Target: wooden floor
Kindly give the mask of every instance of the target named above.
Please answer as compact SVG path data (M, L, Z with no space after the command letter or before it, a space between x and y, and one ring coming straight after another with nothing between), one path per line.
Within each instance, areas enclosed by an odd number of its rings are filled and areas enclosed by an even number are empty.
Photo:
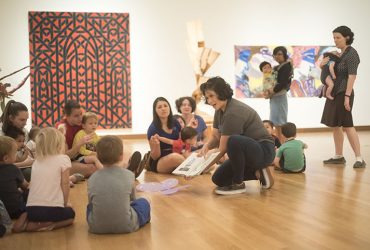
M138 182L160 181L169 178L178 178L181 184L191 184L190 188L169 196L156 193L144 193L152 200L152 222L135 233L124 235L97 235L89 234L85 218L85 209L87 201L86 182L77 185L71 191L71 201L76 211L76 219L74 225L67 228L45 233L25 233L6 236L0 239L0 249L16 250L21 249L63 249L74 250L97 249L256 249L370 249L370 166L365 169L352 169L354 157L346 139L345 148L346 166L323 166L322 160L333 155L333 145L330 133L305 133L298 136L310 146L306 151L307 163L307 171L303 174L283 174L275 172L275 184L271 190L260 190L257 181L247 181L248 193L234 196L218 196L213 193L214 186L210 179L210 174L201 176L189 181L169 175L163 175L144 172L139 178ZM149 149L145 140L125 140L126 158L134 149L144 153ZM370 131L359 132L362 145L362 153L366 161L370 164Z

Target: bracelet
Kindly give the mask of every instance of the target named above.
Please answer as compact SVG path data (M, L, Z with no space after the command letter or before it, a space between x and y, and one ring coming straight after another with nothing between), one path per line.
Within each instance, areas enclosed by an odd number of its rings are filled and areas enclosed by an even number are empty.
M350 99L351 95L349 95L345 94L345 97L349 97Z

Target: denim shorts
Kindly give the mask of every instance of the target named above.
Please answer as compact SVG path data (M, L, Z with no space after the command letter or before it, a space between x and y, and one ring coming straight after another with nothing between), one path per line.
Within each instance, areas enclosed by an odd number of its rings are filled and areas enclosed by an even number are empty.
M149 202L145 199L144 198L140 198L136 200L135 199L132 203L131 201L131 206L136 212L138 216L139 224L140 227L142 227L149 222L150 222L151 217L150 214L150 210L151 210Z

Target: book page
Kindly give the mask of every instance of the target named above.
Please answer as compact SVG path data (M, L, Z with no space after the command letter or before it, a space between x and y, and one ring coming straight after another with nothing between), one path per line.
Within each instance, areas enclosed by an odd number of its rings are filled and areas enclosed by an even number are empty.
M220 152L216 152L209 154L206 158L202 156L200 157L197 156L198 153L194 152L181 164L175 169L172 173L176 175L193 176L200 175L209 165L216 157L219 153Z

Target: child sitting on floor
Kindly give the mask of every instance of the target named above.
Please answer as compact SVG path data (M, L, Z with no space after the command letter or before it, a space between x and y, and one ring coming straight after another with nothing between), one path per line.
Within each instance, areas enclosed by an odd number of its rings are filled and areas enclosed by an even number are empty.
M16 159L17 149L18 147L16 142L13 138L6 136L0 136L0 200L3 202L10 217L14 219L19 217L25 210L27 198L27 194L28 182L24 178L22 173L19 168L14 165ZM23 192L19 190L20 187L23 191Z
M275 147L275 149L278 149L281 145L281 143L279 139L274 133L274 125L272 121L268 120L263 120L263 122L264 126L269 133L274 139Z
M33 157L32 157L30 152L26 146L25 145L25 132L17 127L13 126L6 131L5 135L10 137L14 139L16 141L17 147L16 161L13 163L19 168L20 168L24 177L28 182L30 181L31 173L31 168L34 161Z
M26 146L31 154L31 157L34 158L35 158L36 146L35 139L40 130L40 127L34 126L33 126L30 131L28 135L29 139L27 143L26 142Z
M97 157L103 165L103 169L97 171L88 179L88 195L87 218L89 228L89 232L98 234L115 233L128 233L136 231L150 221L150 203L144 198L135 199L135 188L134 186L135 178L133 173L127 169L118 166L123 159L123 144L121 139L115 136L104 136L97 144Z
M48 127L40 130L39 134L36 138L36 151L37 157L32 168L32 181L30 185L30 189L26 209L26 213L22 214L14 225L13 232L32 231L47 231L71 225L74 221L75 213L73 209L69 204L69 193L70 189L69 182L69 170L71 166L71 160L65 153L65 146L66 144L64 135L58 130L54 128Z
M81 146L79 151L79 155L75 158L82 163L87 163L85 164L93 163L100 170L103 166L99 161L96 156L96 145L99 140L99 136L95 132L97 128L98 124L98 118L96 114L91 112L87 112L83 114L82 121L82 128L75 136L73 142L73 146L79 143L80 140L87 135L91 135L92 137L91 141Z
M1 200L0 201L0 238L4 236L5 234L6 233L11 231L12 222L10 217L5 207L5 206Z
M282 134L285 140L285 141L280 147L277 152L276 156L274 160L274 164L277 170L281 170L287 173L301 173L305 171L306 167L306 162L305 158L304 151L307 147L307 145L301 141L296 139L296 127L294 123L288 122L282 126Z
M192 127L188 126L183 128L180 133L180 137L178 140L174 140L163 137L162 137L157 134L155 136L158 140L164 143L172 145L172 150L174 153L178 153L183 155L186 158L190 155L192 150L192 146L196 147L197 143L197 136L198 134L196 130Z
M186 125L186 123L185 119L180 115L176 114L172 116L174 117L173 118L177 120L181 127L182 130Z

